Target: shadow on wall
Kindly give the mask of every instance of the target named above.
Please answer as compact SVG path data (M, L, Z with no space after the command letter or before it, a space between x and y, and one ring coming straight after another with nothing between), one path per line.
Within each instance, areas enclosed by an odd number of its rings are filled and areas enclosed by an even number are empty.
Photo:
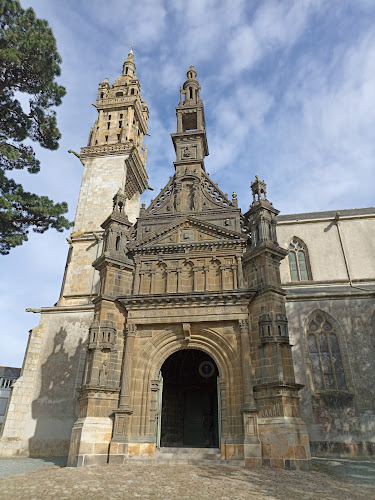
M81 383L81 379L77 380L84 356L85 350L81 338L74 352L71 356L64 347L64 343L67 337L67 330L62 327L55 337L52 352L46 361L41 367L41 386L39 396L32 402L32 418L36 423L34 435L29 440L29 450L30 456L49 457L67 456L68 454L72 427L78 415L78 401L79 395L76 389Z

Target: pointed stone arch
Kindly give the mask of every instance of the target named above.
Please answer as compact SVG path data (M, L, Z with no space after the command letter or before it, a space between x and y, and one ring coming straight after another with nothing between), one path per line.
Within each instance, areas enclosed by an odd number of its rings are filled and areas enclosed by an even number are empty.
M313 279L312 276L310 261L308 249L306 244L300 237L294 236L289 240L288 251L288 268L290 277L290 281L309 281Z
M313 392L351 391L353 387L352 376L346 339L340 323L333 315L319 308L310 312L305 319L304 326L304 338L306 358L309 369L310 384Z

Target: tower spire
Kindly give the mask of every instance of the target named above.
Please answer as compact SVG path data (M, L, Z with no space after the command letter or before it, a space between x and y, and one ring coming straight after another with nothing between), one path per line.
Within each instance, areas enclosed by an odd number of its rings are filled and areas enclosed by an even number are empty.
M205 127L204 107L200 95L201 88L197 78L197 73L192 64L187 72L187 78L180 90L180 101L176 108L177 124L177 132L171 135L176 154L176 162L174 163L177 175L181 173L192 172L197 172L201 169L204 169L204 157L209 155Z

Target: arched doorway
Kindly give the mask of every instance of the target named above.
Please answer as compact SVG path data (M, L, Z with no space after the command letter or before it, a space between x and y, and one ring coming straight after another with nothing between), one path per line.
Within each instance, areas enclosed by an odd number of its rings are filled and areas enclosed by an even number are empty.
M161 367L162 389L159 420L160 446L165 447L219 447L218 415L218 398L217 385L218 369L214 360L204 352L194 349L184 349L176 352L169 357Z

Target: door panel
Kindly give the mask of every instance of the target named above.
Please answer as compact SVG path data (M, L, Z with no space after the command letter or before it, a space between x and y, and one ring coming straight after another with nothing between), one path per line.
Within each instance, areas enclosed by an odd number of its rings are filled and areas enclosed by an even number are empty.
M184 445L204 446L203 413L204 403L203 399L204 397L204 393L197 391L185 391L184 410Z

